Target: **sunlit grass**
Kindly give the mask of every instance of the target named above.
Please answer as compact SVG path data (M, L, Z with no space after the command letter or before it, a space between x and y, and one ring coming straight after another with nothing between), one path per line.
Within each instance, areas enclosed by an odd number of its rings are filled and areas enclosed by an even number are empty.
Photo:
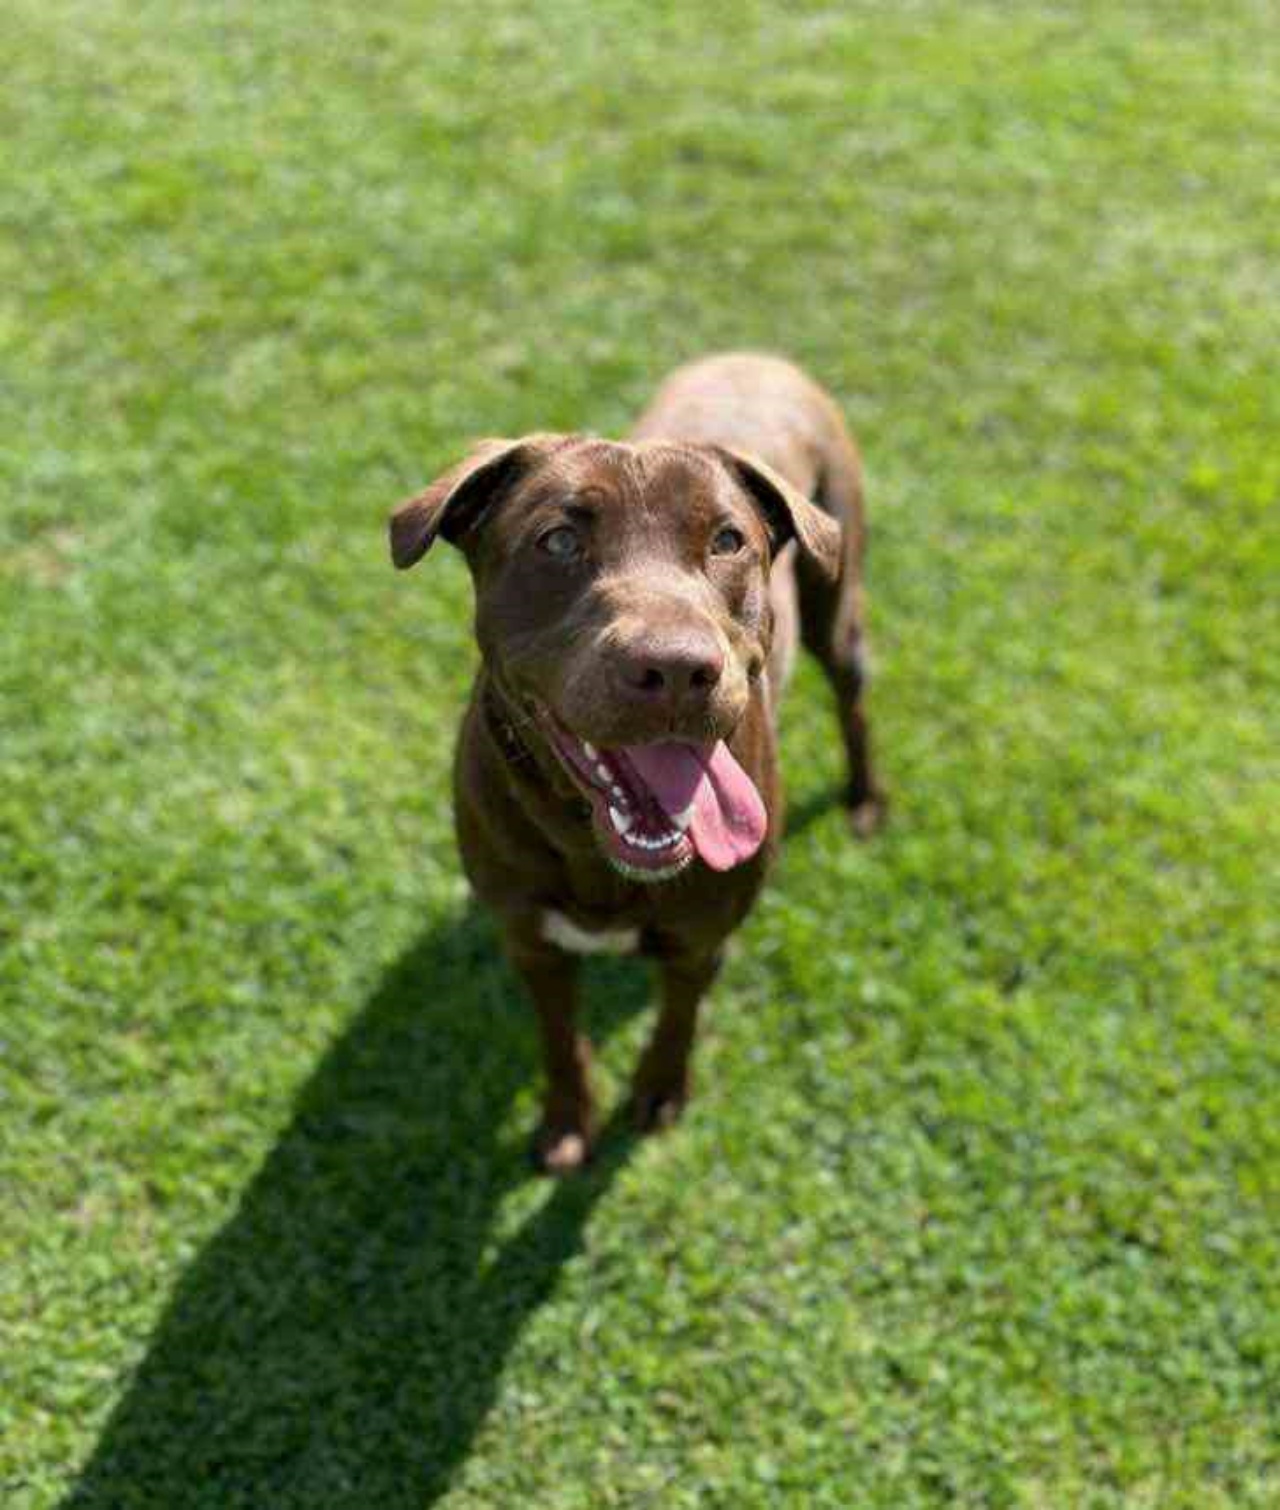
M1275 17L1266 5L510 6L16 2L6 14L0 309L0 1486L6 1507L107 1507L661 1506L1267 1506L1280 1502L1280 760L1279 386L1280 116ZM447 808L449 747L472 665L465 572L447 553L401 579L386 564L384 512L480 435L572 426L616 434L677 360L728 345L786 350L839 395L869 459L875 728L895 815L883 839L855 848L822 797L838 779L838 751L818 677L803 673L785 711L785 766L798 828L715 996L698 1062L700 1096L678 1134L638 1147L614 1136L595 1174L557 1189L527 1178L521 1150L537 1104L533 1031L483 923L467 917ZM592 975L602 1088L614 1104L644 1028L642 976L622 966Z

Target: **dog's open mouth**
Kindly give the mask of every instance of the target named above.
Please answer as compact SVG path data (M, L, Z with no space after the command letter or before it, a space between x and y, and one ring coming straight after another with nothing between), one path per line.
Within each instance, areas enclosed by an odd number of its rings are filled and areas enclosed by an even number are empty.
M553 750L590 801L595 829L611 862L624 873L645 881L665 880L683 870L697 856L713 869L724 871L749 859L759 850L767 831L767 814L758 790L722 740L702 745L673 740L603 750L580 739L545 712L541 718Z

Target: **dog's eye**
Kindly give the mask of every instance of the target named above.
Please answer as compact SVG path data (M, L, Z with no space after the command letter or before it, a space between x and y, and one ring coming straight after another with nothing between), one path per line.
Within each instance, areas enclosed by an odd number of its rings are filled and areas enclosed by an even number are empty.
M571 525L560 525L540 537L538 543L540 548L557 560L566 561L574 559L581 554L582 546L578 533Z
M737 554L745 545L745 538L741 531L731 526L725 526L716 533L711 542L710 550L712 555L728 556Z

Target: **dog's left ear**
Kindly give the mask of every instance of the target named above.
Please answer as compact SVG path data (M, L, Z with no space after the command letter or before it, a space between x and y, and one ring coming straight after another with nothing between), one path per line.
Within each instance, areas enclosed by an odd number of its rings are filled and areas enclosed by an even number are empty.
M842 553L842 531L839 522L814 504L771 468L757 458L729 448L717 446L713 448L738 482L749 493L766 520L776 552L788 539L796 539L799 548L829 580L834 581L840 576Z
M472 453L420 492L397 506L389 522L392 561L398 569L407 569L421 559L439 535L457 545L479 521L484 512L522 475L571 439L567 436L537 434L514 440L489 439L478 443Z

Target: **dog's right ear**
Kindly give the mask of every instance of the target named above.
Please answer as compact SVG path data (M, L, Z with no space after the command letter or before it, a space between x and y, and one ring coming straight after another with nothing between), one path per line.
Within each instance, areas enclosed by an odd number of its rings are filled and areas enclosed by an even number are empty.
M569 437L554 435L534 435L515 440L485 440L465 459L430 484L424 491L404 501L394 510L389 523L392 562L398 569L408 569L423 557L438 535L453 543L460 543L502 493L527 469L568 441Z

